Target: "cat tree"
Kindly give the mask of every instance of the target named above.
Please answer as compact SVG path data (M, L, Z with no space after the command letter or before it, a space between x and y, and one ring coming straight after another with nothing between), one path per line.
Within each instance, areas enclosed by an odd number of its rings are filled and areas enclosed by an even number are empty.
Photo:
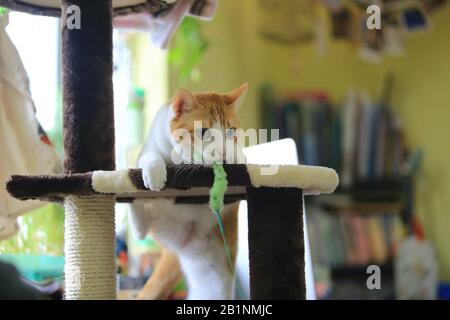
M19 199L36 199L65 202L65 283L66 299L116 299L116 289L114 205L116 201L130 201L138 197L174 197L179 202L197 203L205 200L214 178L212 168L198 165L169 166L166 190L155 192L145 190L139 169L115 171L114 144L114 120L112 74L112 20L114 15L146 11L158 16L170 10L173 4L160 0L61 0L0 0L0 6L28 13L62 17L62 60L63 72L64 174L52 176L13 176L7 184L9 193ZM334 170L319 167L297 166L281 166L276 174L267 176L260 173L263 166L249 165L225 165L230 187L225 200L247 199L248 203L250 282L251 299L305 299L303 223L303 194L333 193L339 181ZM73 5L79 6L81 15L81 29L67 28L67 8ZM205 0L196 0L196 6L204 4Z

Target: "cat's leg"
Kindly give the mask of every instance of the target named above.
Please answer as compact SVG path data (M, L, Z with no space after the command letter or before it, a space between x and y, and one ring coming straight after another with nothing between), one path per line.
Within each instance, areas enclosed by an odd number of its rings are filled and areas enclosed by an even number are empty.
M144 300L151 300L166 299L171 293L177 283L182 278L182 273L178 258L175 254L167 249L164 249L160 259L154 271L139 294L137 299Z
M166 233L176 232L177 228L179 228L176 220L171 218L171 213L170 206L173 206L173 200L164 198L150 199L135 199L129 206L130 212L129 219L131 227L135 234L140 239L144 239L148 232L152 229Z
M131 227L135 234L140 240L144 239L147 234L149 230L150 223L150 219L148 210L146 210L147 201L143 199L135 199L129 206L129 220Z
M197 257L191 255L187 256L180 254L180 262L187 279L188 287L188 300L229 300L233 298L233 276L228 265L222 244L216 239L210 239L208 245L208 249L204 251Z
M152 151L148 151L141 155L138 162L139 167L142 169L142 176L144 184L147 188L153 191L159 191L164 188L167 178L166 164L162 156L157 152Z
M167 176L165 162L160 154L151 150L146 150L139 156L138 165L142 170L142 176L145 186L151 190L155 191L159 191L164 188ZM132 203L130 205L130 220L132 228L140 239L144 238L148 232L153 215L158 215L159 213L148 209L148 200L144 199L137 199Z
M188 300L229 300L234 299L234 268L237 249L237 215L239 204L237 203L226 207L222 215L225 235L230 252L233 268L229 264L220 232L218 228L213 230L211 235L196 244L197 254L186 256L180 255L180 261L188 282Z

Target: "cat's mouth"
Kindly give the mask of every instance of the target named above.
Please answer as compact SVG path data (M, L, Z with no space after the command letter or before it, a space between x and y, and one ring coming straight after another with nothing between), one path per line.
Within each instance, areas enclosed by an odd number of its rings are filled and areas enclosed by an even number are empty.
M199 164L203 165L210 166L214 164L245 164L246 162L245 157L240 147L235 145L229 149L219 149L215 150L208 147L206 148L194 148L190 145L176 144L172 151L172 163L177 164Z

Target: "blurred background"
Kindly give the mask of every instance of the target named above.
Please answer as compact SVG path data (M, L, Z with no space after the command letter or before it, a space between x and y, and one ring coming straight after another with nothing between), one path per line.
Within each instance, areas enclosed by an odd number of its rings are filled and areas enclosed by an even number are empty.
M117 168L134 167L136 158L156 111L180 87L196 91L228 91L247 81L250 87L246 102L239 111L244 128L279 129L280 138L294 138L300 163L332 167L339 172L341 183L335 195L306 198L306 210L316 299L450 299L450 152L446 146L450 113L450 2L443 0L387 0L383 1L345 0L220 0L214 20L207 22L186 17L172 38L166 51L153 46L149 32L120 28L114 30L114 80L116 119ZM29 76L38 120L62 157L62 131L59 38L59 19L33 16L14 12L6 12L9 16L7 31L19 52ZM63 209L52 203L19 218L20 231L13 237L0 243L0 259L14 263L23 277L38 283L61 282L63 261ZM132 298L151 273L159 257L160 247L150 237L140 242L128 231L127 206L117 204L117 256L123 298ZM368 29L367 21L375 13L366 11L370 3L381 7L380 29ZM184 298L186 289L182 281L170 298ZM379 267L382 282L367 278L374 274L371 264Z

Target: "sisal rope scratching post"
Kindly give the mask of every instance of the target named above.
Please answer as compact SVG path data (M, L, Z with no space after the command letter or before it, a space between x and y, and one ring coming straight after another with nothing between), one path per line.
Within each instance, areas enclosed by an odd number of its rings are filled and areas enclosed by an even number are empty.
M80 173L95 170L115 170L114 145L114 119L112 77L112 0L93 1L79 0L62 0L62 44L64 123L64 143L65 155L64 168L66 173ZM114 210L115 197L107 194L97 196L70 196L65 198L65 283L66 299L116 299L116 290ZM69 29L66 24L67 18L67 8L73 5L79 6L81 15L81 29Z
M65 200L65 253L66 257L65 264L65 299L115 299L115 257L111 254L115 248L114 225L114 215L110 214L114 211L115 196L68 196Z

